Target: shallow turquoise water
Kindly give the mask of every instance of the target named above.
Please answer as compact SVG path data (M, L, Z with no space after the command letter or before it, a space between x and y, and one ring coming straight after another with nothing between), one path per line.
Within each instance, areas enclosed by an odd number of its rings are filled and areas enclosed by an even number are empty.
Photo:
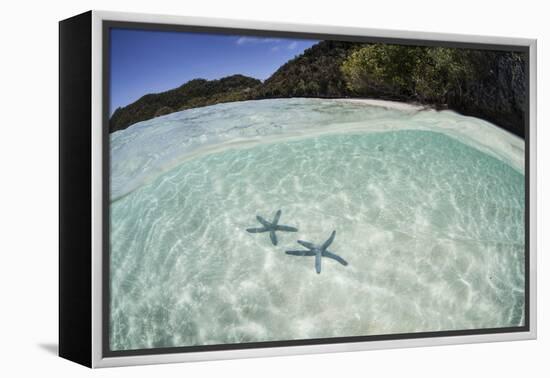
M524 174L506 160L440 132L418 129L391 129L387 131L332 133L278 140L262 144L240 145L182 160L111 202L111 346L113 350L195 345L516 326L524 323ZM296 238L322 243L334 229L338 233L330 249L350 262L347 267L325 258L321 275L315 273L313 257L285 256L284 249L299 249ZM281 223L299 227L298 234L278 233L279 245L274 248L266 234L249 234L244 229L257 226L256 213L270 220L278 209L282 210ZM387 110L389 119L395 119L395 111ZM376 117L383 119L383 113L375 109Z

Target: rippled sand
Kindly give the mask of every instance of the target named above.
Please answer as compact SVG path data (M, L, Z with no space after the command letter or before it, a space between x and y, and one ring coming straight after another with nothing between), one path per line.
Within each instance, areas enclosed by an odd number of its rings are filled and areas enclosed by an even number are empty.
M169 126L153 128L155 123L138 124L111 138L113 160L119 180L115 189L132 188L113 196L111 207L111 346L113 350L246 342L516 326L524 323L524 174L516 149L524 145L494 126L475 119L444 112L407 112L332 101L278 100L273 108L298 106L304 120L317 117L325 122L311 133L297 134L284 126L288 115L276 111L257 125L266 137L253 143L226 143L254 135L249 128L246 135L218 137L219 143L206 143L208 136L191 147L183 114L172 115L181 125L162 117L152 121ZM350 262L347 268L330 259L323 259L323 273L315 273L313 257L286 256L285 249L300 249L296 238L322 243L334 229L338 233L330 249ZM247 124L245 115L253 106L266 107L266 101L211 108L205 115L202 127L224 127L219 120ZM244 229L257 226L256 213L270 220L278 208L282 210L281 223L298 227L299 233L278 233L279 245L273 247L267 234L249 234ZM151 169L137 169L129 156L149 147L142 135L154 144L169 146L148 157ZM481 131L471 141L451 127L453 121ZM330 120L349 127L335 130ZM409 118L418 125L400 127ZM432 131L439 121L442 132Z

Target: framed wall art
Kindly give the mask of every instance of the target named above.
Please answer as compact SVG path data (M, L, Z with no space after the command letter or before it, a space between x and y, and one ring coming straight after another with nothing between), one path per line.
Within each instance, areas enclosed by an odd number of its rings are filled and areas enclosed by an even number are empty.
M89 367L98 367L528 339L536 338L535 160L536 132L536 40L415 32L91 11L60 22L60 186L59 355Z

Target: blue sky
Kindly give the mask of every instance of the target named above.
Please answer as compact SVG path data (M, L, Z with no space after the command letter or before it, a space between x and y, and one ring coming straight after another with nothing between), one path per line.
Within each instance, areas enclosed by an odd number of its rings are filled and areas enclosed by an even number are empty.
M319 41L282 38L275 38L183 32L171 32L125 29L111 29L111 62L110 115L118 107L131 103L148 93L160 92L177 87L193 78L216 79L234 74L241 74L263 80L267 79L277 68Z

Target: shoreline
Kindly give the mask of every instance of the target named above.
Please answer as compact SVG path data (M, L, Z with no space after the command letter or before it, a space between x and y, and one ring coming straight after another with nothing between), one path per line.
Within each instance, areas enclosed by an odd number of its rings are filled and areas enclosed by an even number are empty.
M371 98L351 97L303 97L285 97L263 98L249 99L223 102L207 105L193 107L165 114L137 122L123 129L113 131L109 131L109 135L126 130L136 125L158 119L175 115L175 114L187 111L228 104L232 104L281 100L293 100L304 99L332 101L363 105L378 107L390 110L396 110L406 112L416 112L433 110L437 112L446 111L452 112L464 117L468 117L486 122L509 134L519 138L524 141L526 140L503 126L497 124L486 118L474 115L466 114L451 108L439 108L435 105L431 104L423 104L412 102Z
M335 98L331 100L339 101L344 102L361 104L371 106L382 107L382 108L398 110L407 111L420 111L425 110L436 109L434 107L427 105L423 105L415 103L397 101L393 100L386 100L370 98Z
M432 109L399 102L364 99L340 99L296 98L289 99L265 100L270 101L319 102L353 103L380 109L378 112L391 112L409 114L410 124L402 119L387 120L377 117L358 121L336 120L328 124L303 124L292 118L300 124L285 124L285 129L274 128L271 132L256 133L254 124L242 130L252 132L248 135L238 132L233 135L227 135L225 129L216 131L210 140L198 135L193 136L196 142L182 149L173 150L167 145L162 149L166 152L170 150L168 154L152 163L153 172L149 169L135 174L116 185L115 193L111 193L111 203L115 201L150 181L150 180L184 162L230 149L247 149L260 145L277 143L334 134L370 133L403 130L419 130L439 132L505 162L524 175L524 140L489 122L475 117L465 116L450 110L439 111ZM147 125L143 124L138 129L133 126L127 129L118 131L113 136L117 139L127 133L141 133L148 129L162 127L156 124ZM252 103L264 100L249 100L214 105L212 106L225 106L224 112L231 112L234 106L248 106ZM160 117L159 123L172 124L171 128L178 127L178 123L185 125L185 119L178 119L171 114ZM209 110L202 109L198 111L208 114ZM117 158L113 156L115 165L111 168L115 169ZM434 125L434 115L439 121ZM205 129L212 129L207 124Z

